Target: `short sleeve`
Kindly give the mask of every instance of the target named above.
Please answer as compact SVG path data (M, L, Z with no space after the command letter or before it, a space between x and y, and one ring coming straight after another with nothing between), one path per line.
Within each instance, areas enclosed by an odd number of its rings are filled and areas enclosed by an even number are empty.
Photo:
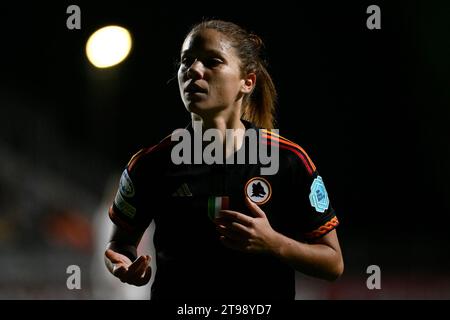
M293 157L291 163L292 185L294 186L291 188L292 194L291 196L298 200L299 206L298 218L301 237L310 240L316 239L322 237L337 227L339 222L331 203L329 194L325 184L325 179L321 176L309 157L305 154L304 158Z
M152 219L151 213L147 204L151 199L146 199L144 192L146 190L145 181L145 164L142 158L142 150L133 156L121 175L118 189L114 200L109 210L109 215L112 221L118 226L130 231L144 231L149 225Z

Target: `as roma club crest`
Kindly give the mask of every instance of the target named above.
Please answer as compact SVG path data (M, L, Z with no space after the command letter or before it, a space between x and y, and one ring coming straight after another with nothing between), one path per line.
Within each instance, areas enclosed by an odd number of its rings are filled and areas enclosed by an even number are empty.
M270 199L272 192L271 186L269 182L265 179L260 177L254 177L247 182L244 189L246 196L250 197L250 200L259 205L266 203Z

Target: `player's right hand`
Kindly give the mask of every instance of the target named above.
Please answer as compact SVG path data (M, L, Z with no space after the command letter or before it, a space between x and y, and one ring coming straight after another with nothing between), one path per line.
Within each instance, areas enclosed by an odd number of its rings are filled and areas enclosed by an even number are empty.
M105 250L105 256L110 260L113 265L112 273L123 282L137 286L141 286L146 285L149 281L151 277L150 256L147 255L143 256L143 255L138 258L133 262L126 256L110 249Z

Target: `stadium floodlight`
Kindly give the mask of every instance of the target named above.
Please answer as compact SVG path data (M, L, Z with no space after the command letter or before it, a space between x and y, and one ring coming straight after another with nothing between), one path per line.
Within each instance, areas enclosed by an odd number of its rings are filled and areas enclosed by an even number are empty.
M130 33L127 29L119 26L106 26L94 32L89 38L86 44L86 54L90 62L97 68L107 68L118 64L124 60L128 55L131 49L132 41Z

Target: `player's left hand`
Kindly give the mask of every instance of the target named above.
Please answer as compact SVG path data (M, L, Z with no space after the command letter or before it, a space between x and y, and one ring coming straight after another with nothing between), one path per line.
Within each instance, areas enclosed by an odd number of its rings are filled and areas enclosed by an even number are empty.
M246 252L261 253L269 253L275 250L275 240L277 233L272 228L264 211L246 196L245 202L251 213L252 217L236 211L226 210L220 210L218 216L214 221L216 228L220 234L220 239L223 244L229 248Z

